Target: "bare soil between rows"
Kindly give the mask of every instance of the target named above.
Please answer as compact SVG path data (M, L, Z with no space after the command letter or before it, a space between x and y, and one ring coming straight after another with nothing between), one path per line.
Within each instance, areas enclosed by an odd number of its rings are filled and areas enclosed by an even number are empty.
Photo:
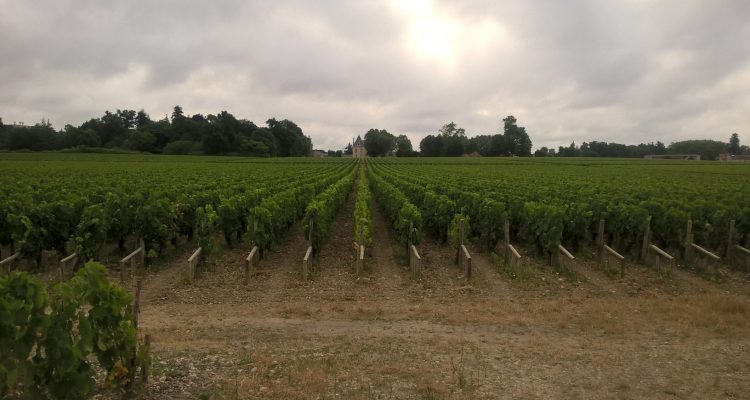
M377 208L373 208L374 244L365 260L366 272L356 277L353 246L353 193L333 224L332 234L316 259L311 280L301 279L301 262L305 247L301 224L293 227L281 242L267 254L248 285L244 285L243 264L249 248L241 242L215 256L214 267L201 273L191 285L183 277L186 261L180 257L147 276L142 290L141 332L151 334L153 360L151 381L137 396L146 399L535 399L750 398L750 283L746 274L730 272L725 282L715 283L684 270L666 281L646 266L629 265L625 277L609 278L590 261L578 261L573 278L559 276L541 262L532 262L533 276L522 283L497 269L496 257L472 245L473 273L469 282L453 261L453 249L427 238L418 246L424 262L424 275L417 280L409 275L403 247L394 240L389 224Z

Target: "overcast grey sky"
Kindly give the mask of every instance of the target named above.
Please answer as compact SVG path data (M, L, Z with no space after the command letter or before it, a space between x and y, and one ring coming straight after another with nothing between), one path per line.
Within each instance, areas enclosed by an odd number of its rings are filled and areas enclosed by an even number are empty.
M416 147L423 136L437 131L443 123L454 121L471 135L500 132L503 116L514 114L532 137L535 148L596 140L630 143L705 138L727 141L732 132L738 132L744 145L750 143L750 0L669 0L407 1L158 1L0 0L0 116L6 124L17 120L32 123L48 117L56 128L101 116L105 110L144 108L157 120L179 103L187 114L227 111L261 125L270 117L292 119L311 137L316 148L342 148L350 139L372 127L409 135Z

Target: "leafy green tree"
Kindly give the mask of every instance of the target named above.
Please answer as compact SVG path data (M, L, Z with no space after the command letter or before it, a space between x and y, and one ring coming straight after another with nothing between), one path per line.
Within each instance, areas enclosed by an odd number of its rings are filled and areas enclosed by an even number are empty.
M397 148L396 155L399 157L406 157L414 155L414 151L410 139L406 135L402 134L395 138L396 146L396 150Z
M515 117L511 115L503 119L504 125L504 136L508 153L512 155L523 156L531 156L531 151L532 143L524 127L520 127L517 125L517 121Z
M153 134L149 132L139 131L133 131L124 143L125 147L133 150L147 152L151 152L155 150L156 143L156 139Z
M125 129L131 129L136 127L137 120L136 119L137 115L136 111L132 110L118 110L116 111L116 115L120 118Z
M105 147L116 147L121 144L125 138L127 131L125 124L121 117L117 114L105 111L105 115L101 117L101 124L97 131L100 136L101 142Z
M466 136L464 129L457 126L456 122L451 121L450 123L443 125L439 131L440 136L447 137L456 137L454 136L462 137Z
M396 139L392 134L385 130L376 129L371 129L364 135L364 146L369 156L375 157L387 155L396 148Z
M52 150L58 148L61 141L60 138L51 126L47 123L38 123L33 126L15 126L9 129L5 134L5 147L9 150L26 150L37 151Z
M728 149L731 154L734 155L740 154L740 147L741 149L739 137L737 133L733 133L730 138L729 143Z
M443 144L443 139L441 136L427 135L420 143L420 155L424 157L438 157L444 155Z
M278 145L278 156L285 157L293 157L306 156L310 155L312 148L311 138L305 136L300 127L290 120L285 119L281 121L272 118L266 121L268 128L274 136Z
M250 135L250 139L265 146L266 150L263 154L258 155L265 155L273 157L277 156L279 152L278 147L279 147L276 139L272 132L267 128L258 128L253 131Z
M153 122L145 111L145 110L142 109L137 112L135 119L136 123L136 127L137 129L141 129L150 124Z
M469 145L467 148L467 152L471 153L476 152L483 156L490 156L490 148L492 139L492 135L479 135L469 139Z
M163 154L178 155L184 155L191 154L196 151L196 147L198 144L192 141L188 140L176 140L178 141L171 142L166 145L163 150Z
M494 156L503 156L508 154L508 150L507 143L505 137L501 134L496 134L491 137L490 142L489 150L487 155Z
M699 154L703 160L717 160L719 154L725 152L727 149L727 144L723 142L712 140L686 140L688 141L683 141L671 143L668 148L668 154Z
M63 147L69 148L78 146L97 147L101 146L100 137L94 130L74 127L70 125L66 125L64 129L62 139Z
M448 157L457 157L462 156L465 152L464 141L465 137L457 136L443 136L443 147L444 155Z

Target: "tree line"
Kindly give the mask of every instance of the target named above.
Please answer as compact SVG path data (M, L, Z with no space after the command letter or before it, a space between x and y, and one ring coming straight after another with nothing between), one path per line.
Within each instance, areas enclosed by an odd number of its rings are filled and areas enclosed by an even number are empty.
M114 112L106 111L102 117L91 119L78 126L68 125L56 132L48 120L43 120L33 126L3 125L0 119L0 149L41 151L46 150L103 148L108 149L123 149L142 152L173 154L207 154L216 155L231 154L278 157L297 156L308 156L312 149L312 143L299 126L287 119L279 120L272 118L266 121L266 126L259 127L251 121L237 118L227 111L205 115L200 114L186 115L178 104L170 115L158 120L152 120L144 110L118 110Z
M724 142L713 140L689 140L674 142L667 146L660 141L633 145L628 145L611 142L611 143L595 141L583 142L579 147L573 142L568 147L561 146L556 150L543 147L533 153L537 157L555 156L562 157L604 157L627 158L642 158L647 155L692 154L699 154L703 160L717 160L720 154L725 153L733 155L750 155L750 147L740 144L739 135L733 132L728 142Z
M0 150L26 150L37 151L71 149L75 151L104 151L108 149L170 154L198 154L221 155L229 154L272 157L307 156L312 152L312 141L294 121L271 118L261 127L246 119L239 119L226 111L208 115L196 114L188 116L178 104L170 115L154 121L145 111L124 110L106 111L102 117L90 119L79 126L66 125L61 131L55 131L48 119L32 126L4 125L0 118ZM738 134L733 132L728 143L714 140L691 140L674 142L667 146L660 141L633 145L594 141L553 148L542 147L532 153L532 141L525 128L517 125L517 119L512 115L502 119L502 133L477 135L469 138L466 131L454 122L444 124L437 133L428 135L421 140L417 152L406 135L395 135L384 129L369 129L364 136L364 145L369 156L426 157L456 157L466 155L490 156L587 157L641 158L646 155L683 154L699 154L704 160L716 160L722 152L737 155L750 155L750 148L740 144ZM328 151L328 155L340 157L353 154L350 143L344 150Z
M465 155L498 156L531 156L532 142L524 127L518 126L516 118L508 115L503 121L503 133L491 135L480 135L469 138L464 128L459 127L454 121L442 126L436 134L431 134L422 139L419 145L419 152L415 151L409 138L405 135L396 136L384 129L371 129L365 134L364 143L368 156L384 156L411 157L415 156L428 157L456 157ZM343 153L351 155L351 146L347 146Z

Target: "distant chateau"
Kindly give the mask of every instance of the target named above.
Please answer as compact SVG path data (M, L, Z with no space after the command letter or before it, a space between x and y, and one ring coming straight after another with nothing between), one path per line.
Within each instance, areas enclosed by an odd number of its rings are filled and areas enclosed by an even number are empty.
M353 153L353 157L358 158L363 158L367 156L367 152L364 146L364 142L359 135L355 141L354 141L352 149Z

